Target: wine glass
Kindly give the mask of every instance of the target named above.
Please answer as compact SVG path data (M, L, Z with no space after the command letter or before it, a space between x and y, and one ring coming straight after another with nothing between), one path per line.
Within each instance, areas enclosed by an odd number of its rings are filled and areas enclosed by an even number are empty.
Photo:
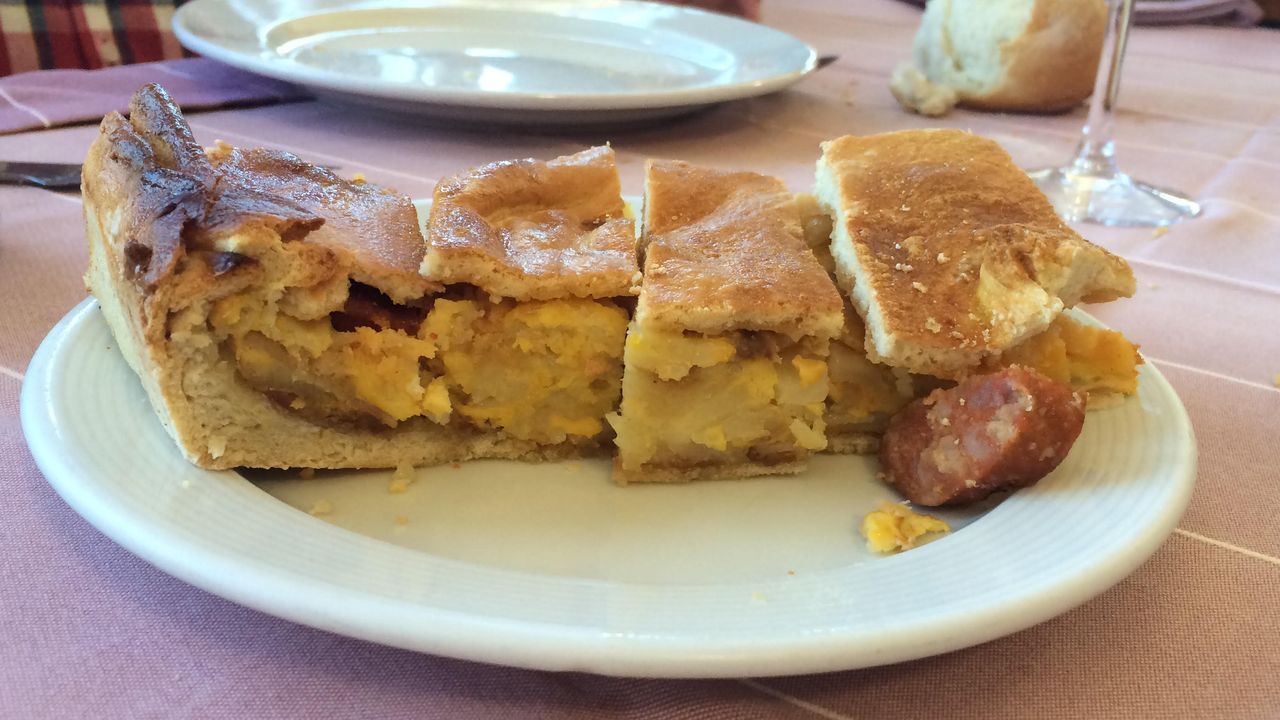
M1028 172L1050 200L1060 216L1069 221L1079 220L1113 226L1144 227L1166 226L1201 214L1201 205L1176 191L1158 188L1135 180L1119 170L1114 157L1113 127L1115 105L1131 19L1134 0L1108 0L1108 22L1094 90L1086 123L1073 161L1065 166Z

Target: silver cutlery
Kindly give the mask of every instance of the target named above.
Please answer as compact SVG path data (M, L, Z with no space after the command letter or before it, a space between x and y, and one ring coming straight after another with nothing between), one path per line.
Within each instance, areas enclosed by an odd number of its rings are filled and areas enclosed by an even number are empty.
M82 164L72 163L14 162L0 161L0 184L28 185L56 191L80 190ZM332 171L338 169L338 166L320 166Z
M80 189L82 165L75 163L10 162L0 160L0 184L17 184L34 186L52 190L65 190Z

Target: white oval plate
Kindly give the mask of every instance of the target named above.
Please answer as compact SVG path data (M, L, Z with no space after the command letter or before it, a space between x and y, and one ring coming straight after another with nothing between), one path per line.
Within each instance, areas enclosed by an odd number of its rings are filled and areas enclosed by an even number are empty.
M460 658L533 668L639 676L757 676L839 670L907 660L981 643L1051 618L1112 586L1149 557L1177 524L1195 481L1195 444L1185 411L1167 382L1150 365L1142 367L1139 396L1115 408L1090 413L1082 435L1063 464L1045 480L996 504L944 513L959 529L929 545L892 557L872 557L855 531L861 515L895 494L874 480L875 463L869 458L822 456L801 476L670 486L613 487L604 460L538 465L491 461L422 469L407 493L388 492L388 472L332 472L308 481L277 472L256 484L233 472L210 472L188 465L162 429L92 299L84 301L53 329L29 365L22 396L22 424L37 464L67 503L110 538L170 574L225 598L296 622L385 644ZM333 506L323 519L302 512L319 504Z
M812 47L780 31L740 19L683 7L627 0L196 0L178 9L172 23L179 41L195 52L253 72L309 86L320 94L351 102L446 117L526 123L625 121L679 114L703 105L774 92L814 69L817 57Z

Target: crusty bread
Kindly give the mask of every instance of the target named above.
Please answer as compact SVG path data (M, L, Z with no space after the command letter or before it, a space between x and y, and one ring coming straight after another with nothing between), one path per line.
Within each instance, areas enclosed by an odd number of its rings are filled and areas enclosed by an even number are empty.
M891 82L891 90L904 107L928 115L945 114L955 102L968 107L991 110L1045 112L1060 111L1080 103L1092 93L1107 22L1106 0L929 0L915 38L913 63L899 67Z
M148 86L134 98L128 120L115 112L107 115L85 161L82 188L89 254L86 284L98 300L124 357L139 377L160 420L190 461L205 468L262 467L352 468L434 464L477 457L544 459L599 450L579 447L545 447L416 417L392 427L317 423L290 411L244 381L210 333L210 312L219 299L273 283L295 313L325 312L336 291L340 302L351 279L368 283L386 296L414 300L438 287L416 274L424 246L410 199L372 186L346 181L279 153L214 151L212 161L196 143L177 108L159 86Z
M874 361L941 378L957 378L1049 325L1062 309L1082 301L1101 302L1131 295L1136 285L1126 261L1084 240L1060 220L1046 198L996 143L959 130L923 130L859 137L848 136L824 143L814 193L835 219L831 246L839 282L866 323L868 356Z
M424 276L445 284L466 283L479 287L491 295L526 300L568 297L605 298L636 295L640 278L634 224L625 214L613 149L602 146L545 162L531 159L493 163L441 181L436 187L427 232L428 247L421 268Z
M842 302L829 277L805 245L794 197L779 179L755 173L722 171L669 160L650 160L646 166L644 287L638 312L642 321L679 331L687 330L711 335L736 330L766 330L794 337L812 335L827 339L838 335L843 325Z

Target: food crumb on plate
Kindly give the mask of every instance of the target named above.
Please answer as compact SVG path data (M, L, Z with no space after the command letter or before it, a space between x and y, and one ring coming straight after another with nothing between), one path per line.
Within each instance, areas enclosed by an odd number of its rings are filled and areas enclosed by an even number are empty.
M315 476L315 470L312 468L303 468L298 473L299 477L304 480L312 480Z
M393 473L392 478L388 486L388 492L397 494L406 492L415 479L415 470L412 464L408 463L400 463L396 467Z
M325 499L321 499L314 502L308 512L311 516L322 516L329 515L333 510L333 506L331 502Z
M867 514L861 523L860 532L867 541L867 548L875 553L888 554L910 549L935 539L939 535L950 531L950 526L944 521L935 517L915 512L906 505L899 503L892 503L885 501L878 509Z

